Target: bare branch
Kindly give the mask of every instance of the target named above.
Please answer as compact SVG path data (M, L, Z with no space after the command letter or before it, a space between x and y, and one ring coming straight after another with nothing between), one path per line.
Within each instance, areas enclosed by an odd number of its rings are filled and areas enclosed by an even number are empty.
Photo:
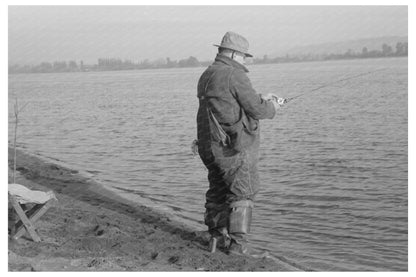
M16 151L17 143L17 133L19 118L19 113L26 107L28 103L26 103L23 107L19 109L18 106L18 99L16 98L14 107L15 123L14 143L14 158L13 177L13 183L16 183L16 163L17 149Z

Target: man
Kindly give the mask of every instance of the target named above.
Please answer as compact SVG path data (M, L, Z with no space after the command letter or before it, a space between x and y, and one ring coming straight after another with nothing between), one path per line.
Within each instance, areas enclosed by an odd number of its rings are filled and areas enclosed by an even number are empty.
M199 155L208 170L209 188L206 194L205 215L205 223L208 227L213 241L224 236L230 239L229 254L256 256L255 252L247 245L248 241L247 237L250 230L251 218L254 198L259 190L259 178L257 169L259 145L259 119L273 119L278 108L285 103L285 99L279 98L271 93L264 98L254 90L246 74L249 70L244 66L246 57L253 57L248 52L248 41L240 35L233 32L227 32L223 38L220 45L216 45L219 49L214 63L201 75L198 85L199 108L197 116L198 148Z

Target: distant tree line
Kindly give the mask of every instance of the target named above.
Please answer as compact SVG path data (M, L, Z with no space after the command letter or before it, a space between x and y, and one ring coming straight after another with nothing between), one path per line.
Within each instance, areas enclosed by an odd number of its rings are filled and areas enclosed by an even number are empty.
M116 58L99 58L96 64L90 65L84 64L84 62L80 60L79 64L74 61L56 61L52 63L48 62L42 62L41 64L32 66L26 65L23 66L16 64L9 66L9 74L20 73L41 73L64 72L76 72L99 71L129 70L164 68L174 68L197 67L206 65L211 62L201 62L196 58L192 56L186 59L182 59L178 61L174 60L173 61L169 58L150 61L147 59L136 63L130 60L124 60Z
M149 61L148 59L135 63L130 60L125 60L110 58L112 59L106 59L102 58L98 59L98 64L92 66L87 69L96 71L119 70L134 70L143 69L166 68L176 68L193 67L197 67L201 66L201 61L200 63L196 57L190 56L189 58L176 61L177 60L172 61L169 57L165 59L158 59L153 61Z
M130 60L124 60L116 58L99 58L97 64L88 65L81 61L78 63L75 61L56 61L52 63L46 62L36 65L9 65L9 74L22 73L41 73L64 72L110 71L117 70L136 70L145 69L168 68L180 68L206 66L212 63L212 61L197 61L199 60L191 55L189 58L176 61L169 58L155 60L151 61L147 59L135 63ZM261 58L254 58L252 62L254 64L289 63L294 62L319 61L326 60L354 59L363 58L393 57L408 56L408 42L398 42L394 49L389 45L383 44L380 50L369 50L364 46L361 52L356 52L349 50L342 54L316 54L294 55L288 55L274 58L270 58L266 55Z
M383 43L380 50L368 50L367 47L363 47L361 52L355 52L350 49L344 53L336 54L331 53L329 54L315 54L292 55L281 56L283 57L270 58L266 55L263 56L263 58L255 58L253 61L254 64L284 63L298 62L317 61L331 60L354 59L370 58L391 57L397 57L408 56L408 42L398 42L395 47L395 51L390 45L384 44Z

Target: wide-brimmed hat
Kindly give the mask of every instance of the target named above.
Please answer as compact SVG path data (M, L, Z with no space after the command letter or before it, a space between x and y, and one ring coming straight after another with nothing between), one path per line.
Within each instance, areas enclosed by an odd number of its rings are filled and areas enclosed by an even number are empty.
M226 33L222 39L221 44L219 45L214 44L214 46L228 49L236 51L243 53L246 57L253 57L252 55L248 53L249 44L246 38L234 32L230 31Z

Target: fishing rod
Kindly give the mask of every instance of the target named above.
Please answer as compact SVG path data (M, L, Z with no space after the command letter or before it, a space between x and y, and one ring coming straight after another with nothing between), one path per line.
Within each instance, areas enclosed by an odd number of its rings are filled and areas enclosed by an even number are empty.
M293 97L287 98L285 102L287 103L308 93L309 93L320 90L321 89L337 83L352 79L360 77L374 73L380 71L386 70L388 68L383 68L381 69L380 69L363 73L352 76L334 81L334 82L327 83L318 87L301 94L297 95Z

